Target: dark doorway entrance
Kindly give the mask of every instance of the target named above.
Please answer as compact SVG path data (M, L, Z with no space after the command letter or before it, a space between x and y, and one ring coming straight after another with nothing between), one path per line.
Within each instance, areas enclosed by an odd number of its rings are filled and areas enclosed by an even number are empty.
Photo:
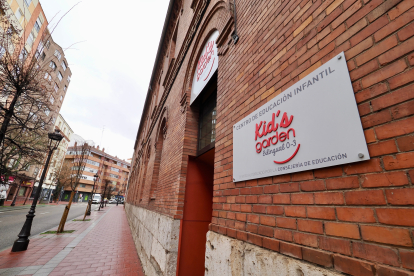
M189 157L188 165L184 209L183 218L180 231L180 244L178 254L178 271L177 275L185 276L192 275L204 275L205 252L206 236L212 216L213 182L214 172L214 156L215 150L214 148L197 157Z

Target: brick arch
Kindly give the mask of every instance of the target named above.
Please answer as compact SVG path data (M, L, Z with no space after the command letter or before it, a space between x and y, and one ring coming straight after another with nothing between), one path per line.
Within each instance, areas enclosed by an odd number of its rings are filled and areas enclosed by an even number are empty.
M155 152L153 170L150 187L149 194L149 203L151 206L155 204L157 190L159 185L159 180L162 157L163 148L166 137L167 130L168 124L168 116L167 107L164 107L161 113L158 127L155 138L154 147Z
M183 85L183 95L190 92L192 87L193 76L197 66L198 58L201 54L203 50L203 47L212 33L217 30L219 32L219 36L218 40L223 33L227 33L225 30L228 23L233 17L230 9L230 5L229 1L225 0L220 0L209 10L204 21L203 22L197 35L195 38L194 46L191 53L188 67L186 71L184 84ZM220 69L220 62L219 67Z
M142 160L142 165L141 178L140 176L138 180L139 188L138 195L140 196L137 198L139 203L142 201L145 188L147 180L148 175L147 171L148 169L149 161L151 154L151 144L149 140L146 148L147 149L143 151Z
M164 139L166 138L166 134L168 127L168 111L166 105L161 112L159 117L159 119L160 117L158 125L159 124L156 132L156 136L154 137L158 137L155 139L159 139L158 138L161 132L165 136ZM157 145L156 147L157 142L154 145L156 149ZM163 125L164 121L166 123Z

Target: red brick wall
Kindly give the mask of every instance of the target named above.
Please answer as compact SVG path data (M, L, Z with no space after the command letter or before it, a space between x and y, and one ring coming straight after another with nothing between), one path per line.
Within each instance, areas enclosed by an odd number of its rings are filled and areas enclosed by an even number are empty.
M213 210L211 230L235 238L297 258L353 275L413 275L414 267L414 150L414 0L302 0L248 1L236 0L237 7L239 42L235 45L229 40L219 47L216 143ZM236 183L232 182L232 130L235 123L342 51L345 52L356 99L371 157L370 161ZM192 71L197 54L212 30L217 29L222 33L228 20L228 11L228 2L215 0L210 2L180 69L170 90L164 90L162 85L152 84L158 94L143 115L143 126L138 136L128 194L129 203L160 212L176 218L182 218L188 156L195 154L197 134L197 110L188 106L183 114L181 100L184 93L190 94ZM168 128L160 162L155 162L157 137L162 116L155 118L151 117L154 108L164 108L168 110ZM184 1L177 38L176 56L182 47L194 13L189 6L194 1ZM160 170L155 203L150 204L151 177L154 166ZM166 56L160 59L155 75L163 83L168 67ZM144 157L151 151L149 161ZM165 102L159 101L168 93Z
M198 109L188 106L190 99L190 90L185 89L192 86L186 79L192 79L192 68L197 62L197 55L213 29L222 30L229 15L228 3L216 0L210 2L187 54L179 71L174 79L173 84L164 103L160 100L167 91L163 86L168 68L169 57L162 55L155 72L155 81L151 85L155 88L149 92L159 96L153 98L150 94L151 101L147 104L150 108L144 112L142 119L144 123L141 130L137 136L138 143L134 153L128 192L127 202L131 204L156 211L178 219L182 218L183 212L188 155L195 156L197 146L198 116ZM180 25L177 38L176 57L184 43L184 36L191 24L195 11L189 7L193 1L185 0L183 4L183 11L177 19ZM155 146L158 142L160 129L163 118L167 120L167 133L161 149ZM152 117L154 106L162 111L159 117ZM155 200L151 201L151 183L156 186L154 190ZM158 150L162 150L161 159L156 161ZM187 93L186 105L181 103L185 93ZM175 29L176 21L169 24ZM169 50L169 42L165 41L166 46ZM160 85L157 84L161 74ZM147 160L148 152L150 152L150 158ZM158 168L159 176L155 175ZM165 107L167 112L162 113ZM153 182L158 178L158 183ZM154 124L152 130L150 124Z
M237 5L240 42L231 46L227 54L220 58L218 88L218 116L215 165L214 209L211 230L288 255L353 275L413 275L414 267L414 168L414 1L382 0L346 0L242 1L238 0ZM364 131L372 160L364 162L236 183L232 183L232 125L342 51L345 52Z

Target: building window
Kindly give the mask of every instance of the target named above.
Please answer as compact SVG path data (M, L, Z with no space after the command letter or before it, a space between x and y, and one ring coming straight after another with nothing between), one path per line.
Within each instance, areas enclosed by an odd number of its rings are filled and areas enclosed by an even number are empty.
M2 46L0 46L0 58L2 58L6 51L4 47Z
M56 70L57 66L55 63L56 62L50 61L49 65L50 69L51 67L53 71Z
M34 170L33 177L36 177L39 172L39 168L37 166Z
M32 1L33 0L24 0L25 3L27 7L29 7Z
M10 159L7 166L8 168L12 168L14 166L15 160L14 159Z
M47 73L45 75L45 79L49 79L47 80L51 81L51 75Z
M42 25L42 21L40 17L40 15L36 21L34 26L37 32L39 32Z
M41 59L44 60L46 56L46 54L44 53L42 53Z
M49 49L50 45L50 41L47 41L46 44L46 48Z
M81 189L82 188L85 188L86 186L86 184L80 184Z
M89 168L90 167L85 167L85 171L93 173L97 173L99 171L97 169Z
M37 20L34 25L34 27L38 33L40 30L40 26L38 20Z
M19 9L17 10L15 15L16 15L18 21L20 22L22 17L23 17L23 12Z
M63 101L63 96L61 94L60 99L60 101Z
M99 163L88 159L87 161L86 159L86 163L96 166L97 166L101 165ZM69 153L67 154L72 154L70 153Z
M65 61L62 61L62 67L64 70L65 72L67 68Z
M55 92L57 92L59 88L57 84L55 82L54 87Z
M214 147L215 137L216 113L216 93L213 93L202 105L200 112L199 133L198 150L201 151L205 149Z
M62 72L58 72L58 78L61 82L63 78L63 77L61 73Z
M56 49L54 54L58 59L59 61L61 59L61 55L59 51L57 50Z
M68 84L70 82L71 78L71 76L68 76L67 78Z
M67 88L66 84L64 87L64 91L66 92Z
M32 32L29 34L28 41L27 39L28 46L29 44L31 48L32 47L34 40L34 36Z
M28 54L27 50L24 48L23 50L22 48L21 54L20 52L19 59L21 59L22 60L26 58Z
M35 121L36 121L37 117L37 115L32 112L29 112L29 119Z
M111 170L114 171L119 172L119 169L111 167Z
M50 110L46 108L45 112L46 116L49 116L50 112Z
M55 100L53 96L50 97L50 101L53 105Z
M40 40L37 48L37 52L39 52L39 54L43 53L44 47L44 45L42 41Z

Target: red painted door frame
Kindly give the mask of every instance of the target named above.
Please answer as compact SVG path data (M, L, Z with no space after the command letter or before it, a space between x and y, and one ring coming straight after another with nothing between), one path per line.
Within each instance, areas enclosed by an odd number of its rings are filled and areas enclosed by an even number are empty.
M177 276L190 276L204 275L205 252L206 236L212 215L213 182L214 172L214 165L210 162L206 162L201 158L189 157L187 171L187 175L183 216L180 226L180 231L177 266ZM211 153L214 161L214 149Z

